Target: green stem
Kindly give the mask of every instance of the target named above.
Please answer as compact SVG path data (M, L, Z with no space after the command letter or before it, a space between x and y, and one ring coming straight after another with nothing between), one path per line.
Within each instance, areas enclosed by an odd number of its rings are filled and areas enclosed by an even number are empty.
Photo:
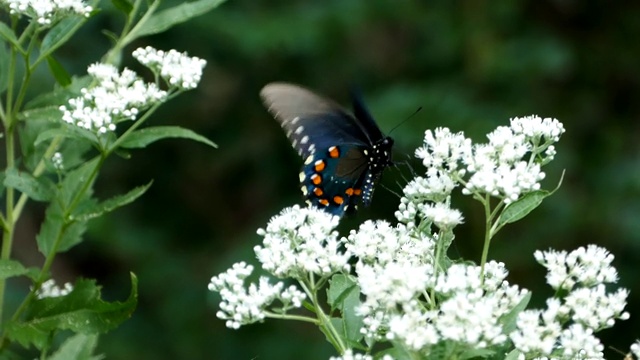
M118 148L119 144L123 141L133 132L145 122L163 103L163 102L156 103L147 111L124 132L121 136L117 138L114 142L109 148L105 150L105 157L112 153L116 149Z
M316 325L320 325L320 323L317 319L299 315L279 314L274 313L266 312L265 317L274 319L287 320L291 320L307 322L312 323Z
M137 23L133 27L133 22L137 17L138 12L143 2L142 0L136 0L133 9L129 15L118 40L110 51L104 56L104 62L108 64L116 65L120 63L122 49L138 37L138 33L142 28L146 22L150 19L162 1L159 0L153 1L149 6L147 10Z
M14 218L14 189L11 187L7 187L6 192L6 222L3 229L2 244L2 249L0 255L1 260L8 260L11 254L15 221ZM14 151L14 137L13 126L9 125L6 129L6 155L7 169L10 169L14 167L15 156ZM6 282L6 278L0 278L0 323L2 323ZM10 113L6 123L10 124L13 122L12 115Z
M332 325L329 317L323 311L317 296L317 287L313 286L313 281L311 286L307 286L301 280L300 284L309 297L313 305L316 310L316 314L319 326L321 330L327 337L330 342L339 353L343 354L347 349L336 329Z
M485 265L487 260L489 249L492 236L491 232L492 226L491 222L491 218L490 199L488 194L483 203L485 210L485 232L483 249L481 259L481 282L484 286L484 273Z
M62 137L56 136L52 141L34 170L32 175L37 178L44 172L45 168L45 160L51 158L56 150L57 150L58 146L62 141ZM27 195L23 193L18 200L15 206L14 211L14 216L17 220L19 218L22 210L28 199Z

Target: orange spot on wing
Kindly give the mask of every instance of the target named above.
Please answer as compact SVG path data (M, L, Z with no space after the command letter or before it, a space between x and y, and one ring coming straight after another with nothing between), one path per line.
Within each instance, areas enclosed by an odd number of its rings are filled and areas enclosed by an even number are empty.
M354 189L352 188L348 188L345 190L345 194L349 196L352 196L354 193Z
M320 199L319 202L321 205L325 206L329 205L329 201L326 199Z
M362 191L361 189L354 189L354 194L357 196L361 195Z
M323 190L321 188L317 187L315 188L314 188L313 192L315 195L319 197L323 195Z
M337 158L341 155L340 154L339 150L337 146L333 146L328 149L328 153L331 158Z
M313 184L318 185L322 182L322 177L318 174L312 174L310 178Z
M340 205L344 202L344 198L340 196L334 196L333 199L334 203L338 204L339 205Z
M322 160L318 160L315 162L315 166L314 168L316 172L320 172L324 170L326 165L324 161Z

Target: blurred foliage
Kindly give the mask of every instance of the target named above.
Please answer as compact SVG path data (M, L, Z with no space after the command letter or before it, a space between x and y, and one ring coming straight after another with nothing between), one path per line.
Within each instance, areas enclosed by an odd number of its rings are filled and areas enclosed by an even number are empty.
M258 90L269 81L283 80L299 83L346 104L348 87L358 84L381 128L387 132L402 122L391 134L396 141L396 160L406 160L421 143L424 130L444 125L482 142L485 134L511 117L533 114L560 119L568 130L559 143L556 161L547 168L546 188L553 189L563 169L567 171L562 188L525 219L504 229L493 244L491 257L504 262L511 271L510 280L534 291L533 303L539 306L552 291L545 285L544 272L531 256L534 249L572 249L592 242L606 247L615 255L622 285L632 290L628 308L633 318L602 333L603 344L625 351L639 335L640 287L637 280L640 246L640 48L636 43L640 30L640 3L564 0L492 1L325 0L268 1L231 0L207 15L130 47L152 45L163 50L173 48L209 60L201 88L165 105L153 124L178 124L206 135L221 147L217 150L189 141L172 140L157 144L128 160L111 158L96 186L98 195L114 195L154 179L154 184L141 200L90 226L89 241L69 252L53 272L62 281L80 275L97 278L108 298L124 299L129 289L129 270L139 277L139 305L132 319L116 331L100 339L98 349L114 359L327 359L333 352L314 326L273 321L232 331L216 318L217 300L206 289L209 278L237 261L254 259L252 249L260 240L254 231L283 207L302 201L296 177L301 164L278 125L260 105ZM81 73L108 48L107 39L98 32L123 20L107 7L89 23L96 31L85 31L60 53L59 61L72 73ZM399 200L396 196L410 171L404 167L387 171L370 207L340 224L344 232L368 218L391 218ZM454 243L452 258L458 255L479 261L483 233L480 206L463 196L454 199L467 218ZM18 233L16 255L27 264L43 261ZM23 235L34 233L43 211L36 206L20 225ZM623 357L607 348L607 358ZM53 80L42 78L42 86L49 86ZM402 124L420 106L422 110Z

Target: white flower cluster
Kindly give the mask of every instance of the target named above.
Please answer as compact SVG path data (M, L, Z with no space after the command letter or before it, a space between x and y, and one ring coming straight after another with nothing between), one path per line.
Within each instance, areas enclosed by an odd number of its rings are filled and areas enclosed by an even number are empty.
M36 292L36 297L39 299L47 298L58 297L64 296L70 293L73 289L73 285L70 283L65 283L62 288L57 285L56 284L54 279L50 279L45 281Z
M280 282L272 285L266 277L260 277L258 285L252 284L245 288L244 281L253 271L253 266L241 262L235 264L225 272L216 276L212 277L208 287L210 291L219 292L222 298L220 309L216 314L218 318L226 320L226 327L237 329L242 325L253 323L263 320L268 314L267 307L271 305L275 300L279 300L283 305L280 311L285 312L290 309L300 307L306 296L292 285L284 290L284 283Z
M154 84L146 83L136 75L136 73L126 68L120 73L116 67L106 64L97 63L89 66L88 73L94 80L94 86L81 89L82 96L68 100L68 106L61 106L60 110L64 113L62 119L66 122L99 134L103 134L115 130L117 123L126 120L135 120L140 111L155 103L163 101L167 96L166 92L161 90Z
M640 340L638 340L633 344L631 345L630 349L633 354L636 358L640 358Z
M546 176L539 168L552 160L555 153L553 145L564 131L562 123L554 119L530 116L528 117L511 119L510 127L501 126L487 135L489 142L485 144L474 144L461 133L452 134L449 129L441 128L426 131L424 146L416 150L416 154L427 168L427 181L421 179L417 182L424 184L439 183L436 192L454 187L459 183L464 184L463 194L487 194L501 199L507 204L516 200L523 194L540 188L539 182ZM463 179L468 173L469 179Z
M61 153L59 152L55 152L52 157L51 160L53 165L56 170L61 171L64 169L63 157Z
M144 48L138 48L133 52L133 56L142 64L146 66L165 80L170 87L174 87L185 90L196 88L202 76L202 72L206 64L206 61L197 57L190 57L185 53L181 53L175 50L171 50L167 52L161 50L157 50L149 46Z
M520 313L517 320L517 330L510 334L515 347L529 358L536 356L559 356L563 358L582 359L603 359L603 346L594 334L597 331L613 326L616 319L626 320L630 315L624 311L629 290L619 289L614 293L606 293L605 283L613 283L617 281L617 272L611 265L613 257L607 250L590 244L587 248L582 247L570 253L553 251L542 252L536 251L535 258L548 269L547 281L554 289L569 292L565 297L548 299L546 310L526 310Z
M351 255L340 250L342 242L338 240L338 233L334 230L340 219L317 208L301 208L297 205L284 210L278 215L272 218L265 229L259 229L258 234L264 237L263 246L256 246L254 250L264 269L278 277L291 277L295 279L305 279L310 273L326 277L341 271L349 272L349 267L348 261Z
M63 17L70 15L78 15L88 17L94 9L81 0L0 0L0 5L8 6L10 14L15 15L22 15L33 18L41 25L49 25Z

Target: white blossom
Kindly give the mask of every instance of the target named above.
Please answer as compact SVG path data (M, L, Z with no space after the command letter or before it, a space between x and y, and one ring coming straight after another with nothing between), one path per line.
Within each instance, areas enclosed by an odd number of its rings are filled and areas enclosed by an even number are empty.
M332 357L329 358L329 360L373 360L373 357L370 355L355 353L354 353L352 349L347 349L342 356Z
M283 303L283 311L299 307L306 296L295 288L289 287L283 291L284 283L270 284L267 277L260 277L258 285L251 283L247 288L244 284L245 280L253 271L253 266L241 262L235 264L225 272L216 276L212 277L208 287L210 291L219 292L221 297L220 309L215 316L226 321L226 327L237 329L242 325L253 323L263 320L267 314L268 308L276 299Z
M15 15L17 14L33 18L41 25L48 26L57 20L69 15L77 15L85 17L89 17L93 8L81 0L0 0L0 6L8 6L10 14Z
M64 169L63 157L61 153L59 152L55 152L52 157L51 160L53 165L56 170L61 171Z
M206 64L206 60L195 57L190 57L185 53L181 53L173 49L166 52L161 50L157 50L149 46L142 48L138 48L133 52L133 56L142 64L148 67L166 81L169 86L186 90L196 88L201 78L203 70Z
M278 277L292 277L298 279L304 278L312 273L322 276L328 276L339 271L348 271L349 267L348 260L351 254L341 251L342 241L338 240L338 234L334 230L340 218L316 208L301 208L297 205L284 210L278 215L272 218L266 228L258 230L258 234L264 237L262 246L255 246L254 250L263 268Z
M41 284L40 288L36 292L36 297L39 299L47 298L58 297L64 296L70 293L73 289L73 285L70 283L66 283L61 287L57 285L54 279L49 279Z
M95 85L81 90L82 96L70 99L67 105L59 107L63 114L62 119L66 122L100 135L115 130L118 122L129 120L135 120L141 110L165 99L167 93L157 88L156 84L148 84L143 81L132 71L125 68L121 73L113 65L97 63L89 66L88 74L94 78Z
M433 131L428 129L425 133L424 145L416 150L415 154L417 158L422 159L423 165L428 168L433 168L447 172L459 171L464 175L464 170L459 168L459 161L466 157L468 157L471 151L471 140L465 137L462 132L454 134L447 128L437 128Z
M637 341L633 343L630 348L631 351L636 358L640 358L640 340L635 340Z
M561 288L567 290L571 290L577 283L586 286L592 286L600 284L617 282L618 277L616 269L610 265L615 257L605 249L592 244L586 247L581 247L571 252L550 250L545 252L539 251L534 252L534 256L538 262L548 269L547 282L556 290Z

